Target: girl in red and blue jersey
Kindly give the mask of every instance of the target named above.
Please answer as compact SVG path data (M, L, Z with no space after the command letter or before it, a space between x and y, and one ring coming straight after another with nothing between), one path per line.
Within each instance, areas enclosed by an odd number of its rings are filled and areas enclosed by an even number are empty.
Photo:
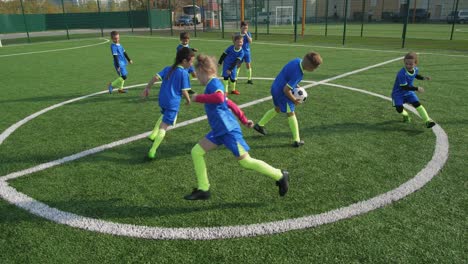
M154 76L148 83L142 95L144 97L148 97L151 86L157 81L161 80L162 82L159 94L159 104L162 114L148 138L154 142L148 153L148 156L151 160L155 158L157 149L162 141L169 126L175 125L179 109L182 95L185 99L187 104L190 104L190 98L188 92L191 89L189 77L188 73L186 69L192 66L193 59L195 54L190 48L184 47L177 52L176 58L174 63L172 66L168 66Z
M193 147L191 153L194 165L198 183L198 187L190 194L184 197L186 200L202 200L209 199L210 195L210 185L208 180L206 167L204 156L207 152L223 145L231 151L238 160L242 167L256 171L266 175L274 179L279 187L279 193L281 197L287 193L289 185L288 178L288 172L283 170L277 169L262 161L250 157L248 152L250 148L245 141L243 137L242 131L234 115L235 114L243 124L250 128L253 126L253 122L247 119L244 114L235 103L227 99L223 83L216 77L217 67L214 57L199 54L196 58L195 68L198 79L202 85L206 86L204 94L192 96L192 101L204 103L207 116L211 131Z

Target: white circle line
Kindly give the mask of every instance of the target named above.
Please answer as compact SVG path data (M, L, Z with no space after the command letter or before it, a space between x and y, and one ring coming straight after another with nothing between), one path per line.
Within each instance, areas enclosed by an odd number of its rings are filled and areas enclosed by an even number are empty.
M74 47L57 49L49 50L37 51L20 53L10 54L0 55L0 58L5 57L17 56L24 55L37 54L42 53L55 52L60 51L71 50L89 47L100 45L110 42L109 41L108 39L103 42L92 44Z
M416 176L395 189L367 200L358 202L351 205L315 215L257 224L232 226L187 228L170 228L141 226L117 223L85 217L62 211L35 200L9 186L5 180L0 181L0 195L9 202L35 214L55 222L91 231L115 235L153 239L180 239L203 240L221 239L245 237L280 233L288 231L314 227L324 224L331 223L368 212L392 203L420 189L438 173L448 159L448 138L445 131L437 124L432 130L436 136L436 147L431 160ZM365 93L371 95L378 95L373 93L355 88L338 85L330 85L337 87ZM391 100L387 96L386 100Z

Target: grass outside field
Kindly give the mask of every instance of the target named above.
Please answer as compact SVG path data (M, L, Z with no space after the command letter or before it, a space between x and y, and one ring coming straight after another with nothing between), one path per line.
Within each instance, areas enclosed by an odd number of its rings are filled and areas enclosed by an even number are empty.
M168 132L155 161L144 161L150 141L140 140L8 182L12 186L31 197L61 210L93 218L128 224L168 227L203 227L251 224L300 217L324 212L370 198L393 189L412 178L430 159L434 150L434 134L413 114L413 124L404 124L389 102L375 97L323 85L308 89L309 100L297 108L300 132L307 145L299 149L290 148L291 138L286 118L279 115L267 126L270 136L261 137L252 130L242 129L251 149L250 155L291 172L291 190L283 200L279 198L273 180L242 168L224 147L206 154L206 159L213 198L204 202L189 202L182 199L196 183L190 152L192 146L210 130L206 120ZM451 50L419 49L421 74L433 77L431 82L418 82L427 92L419 95L428 112L448 134L450 145L449 160L441 172L421 190L391 205L360 216L315 228L257 237L207 241L162 241L104 235L57 224L37 217L0 199L0 258L3 263L82 263L86 262L125 263L133 262L164 263L244 262L249 263L298 263L323 262L410 263L421 262L466 263L466 208L467 194L466 167L468 121L466 117L466 56ZM102 94L58 108L38 117L18 129L0 145L0 176L148 131L160 115L156 103L159 85L154 85L149 102L138 98L143 86L133 89L127 94ZM108 43L64 51L13 56L8 55L98 44L105 40L95 39L7 47L0 49L1 70L7 77L2 85L0 133L21 119L48 106L105 89L106 83L115 77ZM318 47L310 48L305 40L296 46L285 41L281 46L260 43L252 44L254 77L274 77L286 62L311 50L320 51L325 63L315 72L305 74L304 80L318 81L403 56L406 51L380 45L379 50L390 48L391 52ZM178 40L141 36L122 35L122 44L136 64L127 67L130 74L126 85L145 84L155 72L172 63ZM398 61L345 77L331 82L389 96L396 73L403 65ZM241 104L268 96L271 81L257 79L252 87L241 81L238 85L242 95L230 98ZM226 40L192 38L191 46L218 57L230 43ZM189 107L181 106L178 123L204 115L203 106L195 103ZM271 100L243 109L248 117L257 122L272 105ZM201 92L204 88L192 81L194 91ZM244 66L240 76L246 76Z

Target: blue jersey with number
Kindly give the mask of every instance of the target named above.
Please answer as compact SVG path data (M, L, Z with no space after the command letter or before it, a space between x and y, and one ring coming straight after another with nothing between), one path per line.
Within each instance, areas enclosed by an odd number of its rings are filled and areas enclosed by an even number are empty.
M283 91L283 90L286 85L294 92L294 91L301 80L302 80L303 76L302 59L297 58L288 62L282 69L275 79L271 87L271 92L272 96L277 97L285 97L287 98Z
M127 65L127 61L124 54L125 50L121 44L117 43L112 43L111 45L111 49L112 55L117 55L119 65L114 65L114 66L118 67ZM115 62L113 63L115 64Z
M239 124L233 114L228 108L226 96L223 102L219 104L213 104L205 103L205 109L208 119L209 124L215 137L223 135L237 128L240 129ZM219 91L225 94L224 86L222 82L217 78L212 78L206 86L204 93L207 94L211 94L215 93Z
M410 91L404 90L400 87L406 85L415 87L414 86L414 80L419 71L418 67L414 67L414 71L413 73L409 73L404 66L397 74L394 84L392 94L392 96L396 96L403 95L409 92L413 93L413 91Z
M244 51L249 52L250 52L250 44L248 40L248 37L252 38L252 37L250 32L245 33L247 34L241 34L242 37L243 35L243 45L242 47Z
M172 110L178 110L179 108L182 95L182 90L187 90L191 88L187 71L181 66L177 66L174 70L172 66L168 66L158 73L157 74L162 81L162 82L159 94L159 103L160 107L165 109Z
M227 54L227 55L224 60L224 66L230 67L237 59L242 60L242 59L244 56L244 52L242 48L241 48L238 50L236 50L234 45L231 45L226 49L224 53Z

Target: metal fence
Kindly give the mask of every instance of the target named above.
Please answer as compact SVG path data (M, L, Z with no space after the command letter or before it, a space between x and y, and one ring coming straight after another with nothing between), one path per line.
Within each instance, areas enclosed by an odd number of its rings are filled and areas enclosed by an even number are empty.
M28 40L45 32L52 32L68 38L74 34L83 34L87 32L102 35L104 31L114 29L125 29L129 31L146 31L157 34L173 35L175 31L190 31L195 36L201 33L217 34L224 38L239 31L241 20L249 22L251 31L256 39L266 36L283 36L296 42L299 38L326 38L344 45L353 39L377 39L392 41L404 47L407 39L448 40L468 40L468 16L468 0L243 0L186 0L180 1L172 0L10 0L0 2L0 32L4 38L16 33Z

